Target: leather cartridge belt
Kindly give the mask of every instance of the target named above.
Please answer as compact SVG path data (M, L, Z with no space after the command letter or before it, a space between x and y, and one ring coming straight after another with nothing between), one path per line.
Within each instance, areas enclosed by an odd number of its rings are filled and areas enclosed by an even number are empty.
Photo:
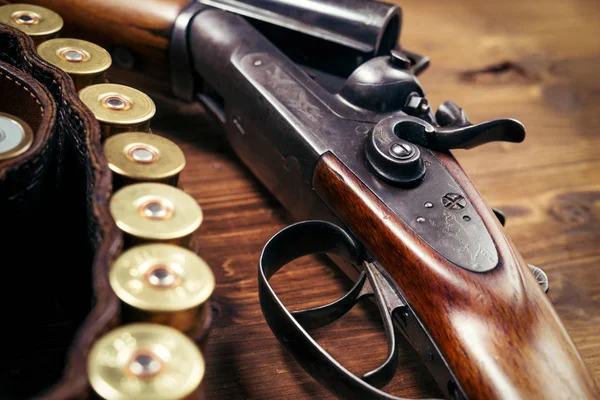
M1 291L9 335L0 372L0 398L22 399L34 396L51 399L91 398L94 379L102 379L101 374L95 375L90 360L121 333L120 329L125 327L127 335L147 335L149 325L156 340L167 337L181 344L179 350L183 357L193 353L189 347L191 339L203 349L211 318L208 298L214 286L214 280L208 266L192 252L176 245L175 240L155 245L149 244L146 253L168 261L174 252L184 253L190 268L187 277L204 283L204 291L177 308L158 313L153 309L151 300L140 298L127 305L125 289L120 289L119 260L128 257L128 245L124 238L135 239L137 245L144 242L142 221L129 221L138 230L124 234L116 225L115 205L121 197L136 196L128 186L117 196L122 185L148 180L140 171L132 167L130 175L119 176L114 169L128 161L106 156L117 154L120 146L138 143L131 150L132 160L148 164L157 148L182 157L172 143L158 137L145 139L141 133L124 133L106 142L106 129L90 107L82 101L79 83L63 70L44 60L31 36L0 22L0 209L3 276L8 290ZM155 164L150 171L162 174L159 183L137 183L160 200L188 202L197 216L189 231L200 225L202 215L194 200L181 190L176 178L183 165L183 159L172 165ZM148 272L149 286L169 286L173 271L162 268ZM131 363L130 369L152 367L150 355L140 353ZM145 212L161 215L161 202L146 205ZM204 362L199 352L201 367L193 376L199 381L204 371ZM192 389L194 382L185 382Z

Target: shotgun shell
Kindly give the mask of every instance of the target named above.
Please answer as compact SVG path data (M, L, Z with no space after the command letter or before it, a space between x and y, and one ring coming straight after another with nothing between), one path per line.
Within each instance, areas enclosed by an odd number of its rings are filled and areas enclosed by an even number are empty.
M121 300L123 322L150 322L170 326L188 334L202 330L209 306L209 299L215 287L215 278L208 264L201 258L191 251L181 247L169 244L148 244L133 247L123 253L112 266L109 277L112 289Z
M114 193L110 201L110 210L117 225L125 234L125 246L128 247L142 243L155 242L171 243L184 247L188 247L192 235L202 223L203 217L202 211L195 199L180 189L161 183L138 183L123 187Z
M72 78L76 88L78 90L93 84L104 83L106 78L106 72L111 65L112 61L110 54L103 48L93 43L77 39L61 38L46 41L38 46L38 53L44 60L68 73Z
M185 166L185 157L183 151L174 142L157 135L140 132L128 132L114 135L106 139L103 146L108 163L113 175L113 189L115 190L129 184L147 181L164 183L177 187L179 175Z
M195 343L175 329L157 324L140 323L125 325L109 332L100 338L93 346L88 357L87 370L89 381L94 391L104 400L131 400L135 399L154 400L175 400L199 398L200 385L205 373L205 360Z
M37 46L44 41L58 36L63 26L63 20L59 14L47 8L29 4L9 4L0 7L0 23L6 24L22 31L31 37Z
M82 101L93 113L101 125L103 138L105 139L110 136L118 133L134 131L144 132L148 132L150 128L150 122L156 111L156 106L150 97L140 91L125 85L103 83L89 86L79 91L79 96Z
M31 128L26 122L15 116L10 114L0 112L0 160L6 160L17 156L23 153L29 149L33 142L33 133Z

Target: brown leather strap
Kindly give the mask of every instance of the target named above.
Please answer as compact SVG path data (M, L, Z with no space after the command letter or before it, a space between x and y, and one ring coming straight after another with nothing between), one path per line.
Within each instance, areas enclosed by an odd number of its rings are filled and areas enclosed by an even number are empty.
M21 282L25 287L22 297L14 298L7 292L0 295L1 304L9 304L8 317L12 328L11 339L17 345L8 350L0 366L0 398L86 399L92 395L87 375L87 358L93 343L120 323L120 304L108 281L110 266L121 252L124 240L109 211L109 200L112 194L111 177L101 144L100 128L95 118L79 99L71 78L62 71L40 59L30 38L13 28L0 24L0 112L12 113L30 124L34 132L34 144L27 152L6 162L0 162L0 216L6 215L10 223L0 226L0 235L10 236L7 254L0 255L18 260L18 268L8 268L11 282ZM207 314L189 336L204 349L212 317L211 307L206 308ZM14 199L3 206L3 199Z
M21 288L19 297L5 291L1 299L8 310L8 322L11 338L17 343L6 351L1 373L8 385L0 384L0 398L26 398L42 391L42 398L64 399L88 397L89 390L86 372L86 357L92 343L118 322L118 301L110 289L107 278L109 265L120 251L122 238L109 213L108 202L111 192L111 177L100 143L100 129L91 112L81 103L71 80L66 74L40 60L30 37L0 23L0 111L15 114L30 124L34 132L34 144L26 153L0 165L0 211L9 223L2 226L0 233L7 250L1 259L17 260L7 266L3 261L3 271ZM65 364L64 377L56 383Z
M0 161L0 179L3 183L0 187L0 202L3 206L0 210L15 212L14 207L36 200L33 197L39 191L39 187L44 181L47 170L38 166L45 164L53 148L52 128L56 121L56 108L48 90L30 77L8 64L0 61L0 108L1 112L9 113L27 122L32 128L35 133L32 146L24 153L15 157Z

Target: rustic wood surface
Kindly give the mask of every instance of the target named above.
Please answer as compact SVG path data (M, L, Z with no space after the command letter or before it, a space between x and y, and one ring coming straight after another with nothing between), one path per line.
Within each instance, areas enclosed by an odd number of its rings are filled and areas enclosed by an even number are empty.
M527 261L544 269L549 276L551 300L596 381L600 386L600 135L600 81L597 76L600 66L600 3L594 0L509 2L503 1L452 0L441 2L403 1L404 23L401 43L408 49L431 56L432 67L420 78L434 107L450 98L466 109L472 121L508 116L521 120L527 128L527 138L523 144L491 144L469 151L455 151L455 155L490 205L503 209L508 217L507 234ZM232 153L218 130L199 105L182 105L154 92L159 112L152 129L177 141L186 153L188 165L182 174L184 189L198 200L206 215L195 242L202 256L212 265L218 282L214 298L216 316L208 345L206 387L207 399L293 399L331 398L329 394L298 367L277 342L264 321L257 301L257 261L262 247L272 234L293 221ZM385 358L385 344L376 310L368 305L356 309L331 326L313 332L318 341L355 373L367 372ZM323 303L341 294L348 284L341 275L329 272L318 260L307 259L285 269L272 280L283 301L292 308ZM400 349L400 369L388 389L397 395L413 397L440 396L439 390L412 350L404 343Z

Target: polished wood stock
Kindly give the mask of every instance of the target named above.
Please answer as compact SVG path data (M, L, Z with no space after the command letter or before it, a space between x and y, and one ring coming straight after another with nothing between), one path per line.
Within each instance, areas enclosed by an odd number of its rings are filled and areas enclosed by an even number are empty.
M50 9L60 14L66 23L60 37L70 37L83 38L105 48L112 53L113 65L126 69L132 69L158 79L166 79L169 70L167 51L172 28L176 18L191 0L147 0L143 1L121 0L28 0L27 3L39 5ZM20 0L9 1L17 4L25 2Z
M315 190L362 242L371 254L386 268L426 327L469 398L478 399L581 399L598 398L599 393L591 376L547 297L522 258L506 237L496 218L453 157L440 154L441 160L462 186L472 205L481 216L497 246L500 262L496 268L487 273L473 273L454 265L442 257L414 233L354 175L333 154L327 153L321 159L316 168L313 182Z

